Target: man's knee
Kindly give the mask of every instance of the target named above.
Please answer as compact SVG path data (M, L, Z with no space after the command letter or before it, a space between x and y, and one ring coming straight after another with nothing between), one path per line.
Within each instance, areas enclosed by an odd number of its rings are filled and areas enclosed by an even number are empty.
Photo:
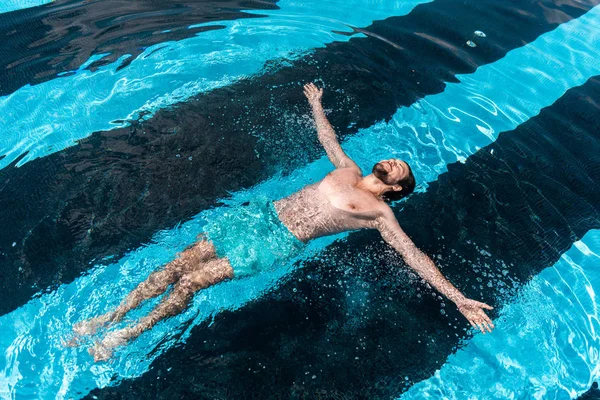
M209 264L207 269L209 270L213 280L215 281L215 283L220 281L232 279L234 275L233 269L231 265L227 259L223 258L215 261Z
M222 259L209 263L201 270L186 274L179 279L179 285L182 290L195 291L205 288L225 280L233 278L233 269L227 260Z
M196 278L191 275L193 274L186 274L181 277L178 283L177 288L182 291L187 292L193 292L198 290L201 289L201 282Z
M224 280L231 279L234 277L234 271L231 265L227 259L221 259L216 262L220 265L217 268L218 273L220 274L220 278Z
M146 282L147 286L162 290L163 292L166 287L175 282L180 275L179 271L167 265L164 269L155 272L151 274Z

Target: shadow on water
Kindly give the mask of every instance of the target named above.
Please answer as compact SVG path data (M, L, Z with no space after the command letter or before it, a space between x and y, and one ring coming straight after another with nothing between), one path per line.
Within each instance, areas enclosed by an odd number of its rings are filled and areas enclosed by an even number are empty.
M535 2L520 4L518 9L493 1L466 2L455 0L438 0L417 7L408 15L375 22L363 30L368 36L330 45L294 62L292 66L201 95L176 107L160 111L149 120L133 123L131 127L96 133L76 146L16 168L12 165L0 171L0 200L4 206L0 212L0 268L2 272L0 313L6 313L27 301L35 292L55 284L69 282L100 258L116 256L149 240L157 230L167 229L209 207L230 192L251 186L270 176L277 170L289 171L315 158L322 151L302 114L306 113L299 84L311 80L322 80L331 89L324 100L327 107L333 109L332 122L342 137L392 116L398 107L405 106L426 95L443 91L446 82L457 82L456 75L471 73L479 66L499 60L510 50L522 46L562 23L581 16L598 1ZM483 27L491 34L476 50L466 45L464 40Z
M466 322L451 305L446 305L430 291L412 280L399 259L384 245L376 232L361 232L331 246L319 258L310 261L272 292L235 312L224 312L195 329L183 347L171 349L154 362L149 372L137 379L123 382L118 387L95 390L90 394L100 399L133 398L142 394L165 398L351 398L393 398L417 381L429 377L468 335ZM418 246L436 259L445 273L466 295L483 300L499 308L507 297L541 270L554 264L569 247L591 229L600 229L600 186L596 178L600 175L600 77L594 77L582 86L570 90L554 104L514 130L500 134L496 142L480 150L465 162L452 164L426 192L413 195L395 211L402 225Z
M0 95L6 95L27 84L36 84L53 79L59 74L72 73L94 55L106 55L86 67L92 70L115 61L124 55L128 55L119 68L125 67L148 47L160 43L188 38L206 30L221 29L218 25L188 28L192 25L244 18L255 18L261 15L245 13L241 10L277 10L276 0L218 0L214 1L182 0L175 2L163 0L112 1L100 0L58 0L45 5L16 11L0 15Z
M600 400L600 391L599 386L597 382L594 382L592 386L589 391L588 391L578 398L578 400Z

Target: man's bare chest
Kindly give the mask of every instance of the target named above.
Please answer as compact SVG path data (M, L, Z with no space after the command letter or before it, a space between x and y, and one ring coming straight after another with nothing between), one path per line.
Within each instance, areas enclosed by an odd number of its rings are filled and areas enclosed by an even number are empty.
M371 211L373 208L373 196L369 193L356 187L359 180L352 177L342 176L337 176L330 174L318 185L317 189L323 197L326 202L336 209L352 213L362 213Z

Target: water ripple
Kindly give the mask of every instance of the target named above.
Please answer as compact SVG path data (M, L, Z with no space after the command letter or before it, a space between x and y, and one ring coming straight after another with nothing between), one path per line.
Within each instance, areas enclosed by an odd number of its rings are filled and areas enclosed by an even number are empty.
M89 67L105 59L105 54L95 55L74 71L72 75L33 86L26 86L11 94L0 99L0 146L0 169L21 157L17 166L63 149L96 131L107 130L128 125L129 121L149 117L159 109L184 101L193 95L230 84L264 71L266 60L277 60L268 67L274 69L317 47L321 47L332 41L348 41L353 31L348 26L364 26L379 18L407 14L413 7L430 0L413 0L405 2L377 1L360 13L351 13L359 4L364 7L364 2L354 0L355 4L340 0L328 2L283 0L277 4L282 10L269 12L268 17L200 24L202 27L219 26L224 28L218 31L211 30L179 42L164 42L147 47L139 56L131 59L129 54L122 55L114 62L92 72ZM247 11L248 14L263 14L267 10ZM126 60L128 64L126 68L120 68Z

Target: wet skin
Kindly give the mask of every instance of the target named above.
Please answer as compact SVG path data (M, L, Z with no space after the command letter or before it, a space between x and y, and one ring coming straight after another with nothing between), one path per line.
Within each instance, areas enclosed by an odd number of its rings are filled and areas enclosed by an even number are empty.
M380 161L373 169L378 172L364 176L358 166L343 151L321 105L323 91L311 83L304 86L304 93L311 106L319 139L335 169L320 182L307 186L298 192L275 202L275 208L282 223L301 241L307 242L315 238L352 230L365 229L377 229L385 241L401 254L407 264L424 280L453 302L474 328L490 333L494 325L483 309L493 309L489 305L467 298L444 277L429 257L419 250L401 228L391 209L383 199L384 193L403 190L400 183L409 173L409 167L404 161L393 159ZM77 345L77 337L94 333L99 327L121 321L127 312L137 307L144 301L164 293L170 285L174 285L173 290L156 308L134 325L108 333L104 339L88 350L97 362L111 357L113 349L135 338L161 320L180 313L187 307L195 292L220 282L234 277L234 271L227 258L218 258L213 244L201 235L199 240L182 252L162 269L153 273L126 297L118 308L99 317L76 324L74 330L77 336L68 344Z

